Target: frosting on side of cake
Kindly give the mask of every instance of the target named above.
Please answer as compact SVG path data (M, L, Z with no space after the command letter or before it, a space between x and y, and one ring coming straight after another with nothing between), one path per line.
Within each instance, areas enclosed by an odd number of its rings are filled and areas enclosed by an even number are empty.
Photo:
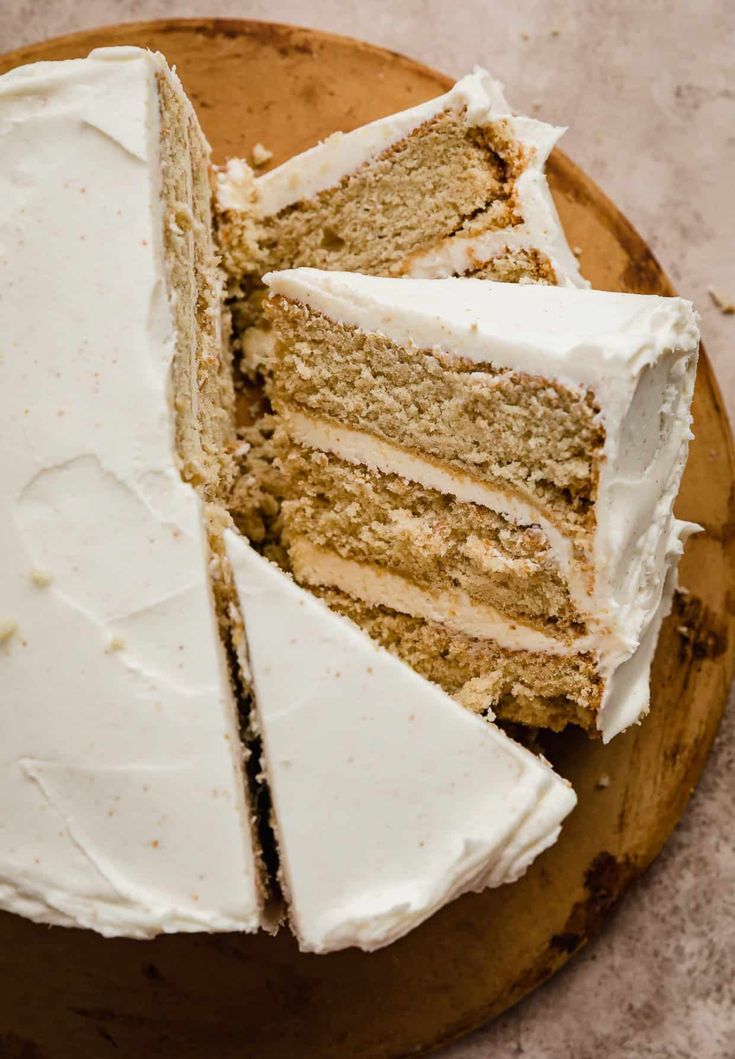
M260 905L236 709L215 616L202 502L180 476L176 457L170 371L176 340L168 292L163 242L157 77L163 74L181 91L161 58L139 49L100 49L84 60L34 64L0 78L0 484L2 577L0 667L3 690L3 736L0 742L0 907L49 923L88 927L106 935L145 937L164 931L251 931L260 925Z
M509 739L495 726L473 715L378 646L350 622L330 610L229 530L225 537L247 630L249 664L263 749L263 768L271 792L282 883L292 927L303 951L324 952L356 945L370 951L396 940L459 894L516 880L538 854L557 839L561 823L577 802L571 787L544 762Z
M573 391L592 393L604 433L594 494L594 525L585 551L592 582L570 579L570 592L588 620L590 639L607 686L597 723L606 741L628 724L630 712L615 689L625 687L630 701L632 682L642 710L646 709L649 653L639 648L649 628L659 625L669 594L665 589L667 575L692 527L673 518L673 508L691 436L691 405L699 337L696 314L683 299L496 283L474 279L398 280L298 268L264 277L272 293L302 304L325 317L367 333L384 335L393 343L476 364L478 373L490 366L557 382ZM320 434L328 449L351 461L366 459L386 470L459 495L449 471L441 481L431 463L398 454L397 448L378 438L369 449L358 431L336 433L302 409L284 408L285 419L294 418L302 441ZM575 566L560 538L569 537L569 527L539 520L562 570ZM517 517L518 510L482 486L473 494L473 501ZM625 682L609 679L630 658Z
M543 170L549 154L564 130L527 117L513 116L501 85L480 68L460 80L448 92L409 109L375 121L347 133L337 133L256 179L259 207L264 216L273 215L302 200L312 199L376 158L441 113L451 110L461 114L468 128L502 124L525 157L525 165L515 182L514 198L518 221L512 227L475 235L462 231L418 252L410 259L408 274L431 278L470 271L502 251L532 247L549 259L559 284L585 287L578 264L565 239ZM232 160L219 175L219 205L222 210L251 209L250 176L240 160Z

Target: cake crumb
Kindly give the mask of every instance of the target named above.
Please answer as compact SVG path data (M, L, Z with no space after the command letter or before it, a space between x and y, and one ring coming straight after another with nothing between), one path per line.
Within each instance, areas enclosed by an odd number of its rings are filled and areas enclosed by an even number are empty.
M252 159L254 167L261 167L269 162L273 157L273 152L264 146L262 143L258 142L252 147Z
M572 246L572 251L577 258L580 258L582 254L582 247L578 245Z
M123 650L125 646L125 641L120 637L115 636L110 639L106 648L106 653L114 653Z
M600 774L600 775L595 786L599 789L603 789L609 787L610 783L610 776L604 772Z
M29 575L32 583L38 587L48 587L52 581L52 577L48 572L38 568L33 568Z
M528 32L522 31L520 35L523 40L526 41L530 40L530 35Z
M711 285L708 289L709 295L716 308L724 315L730 315L735 314L735 301L725 296Z
M553 28L551 31L551 35L552 37L556 37L560 36L561 31L557 28Z
M16 622L11 620L4 621L0 621L0 645L7 643L18 631L18 626Z

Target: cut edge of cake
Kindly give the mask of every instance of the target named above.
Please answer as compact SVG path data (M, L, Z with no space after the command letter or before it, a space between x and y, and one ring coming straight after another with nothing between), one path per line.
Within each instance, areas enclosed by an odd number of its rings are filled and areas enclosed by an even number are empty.
M266 308L276 340L269 394L288 445L295 442L313 461L300 460L298 486L285 482L279 532L297 577L314 588L335 590L375 608L388 608L434 624L441 619L463 637L496 639L497 615L455 587L441 599L413 585L399 537L427 531L418 516L410 520L410 484L504 516L509 536L533 526L556 561L556 576L565 578L580 630L570 637L557 617L544 628L518 612L507 621L503 639L535 654L596 655L601 688L585 690L590 707L597 697L595 724L606 742L646 710L650 651L638 646L668 611L673 584L665 575L675 565L693 525L675 520L672 510L687 454L698 341L696 314L684 299L453 279L439 280L393 279L299 268L265 276L270 294ZM482 563L513 565L492 540L479 540L474 549L476 584ZM369 564L370 549L405 564L402 575ZM339 504L358 519L348 536L335 524ZM375 520L382 505L394 521L376 535ZM555 651L539 640L539 632L557 641ZM397 649L403 632L396 626L391 636ZM360 526L361 505L373 522ZM330 531L337 549L324 550ZM434 518L433 531L442 534L441 518ZM323 482L309 493L309 478ZM288 455L277 466L288 469Z
M319 267L432 277L472 273L492 275L495 260L504 259L519 275L495 275L501 279L534 278L542 282L585 287L576 258L568 246L543 172L548 155L564 130L527 117L513 115L500 84L478 67L444 94L346 133L338 133L254 180L247 163L232 159L218 175L218 205L222 216L220 236L226 262L237 286L238 271L252 263L255 246L251 221L255 202L264 240L283 260L271 260L267 246L257 255L267 269L310 263ZM353 234L342 227L351 201L335 213L335 199L348 191L359 200L362 181L375 193L378 178L384 209L394 216L396 239L410 241L382 268L340 259ZM278 243L288 241L293 220L307 208L324 230L311 251L304 248L312 238L311 225L302 231L290 257ZM466 201L466 214L461 209L432 234L430 225L422 244L418 236L423 218L440 214L437 193L446 201ZM411 179L406 187L390 188L391 166L396 183L403 154L411 151ZM495 160L496 176L483 175L482 150ZM267 231L272 217L278 219L281 233ZM401 220L400 210L410 208L410 225ZM391 220L382 217L381 228L390 235ZM427 173L426 186L417 194L417 181ZM423 139L427 140L426 155L418 153ZM433 136L439 121L448 126ZM456 195L447 194L456 184ZM404 201L410 191L413 202Z

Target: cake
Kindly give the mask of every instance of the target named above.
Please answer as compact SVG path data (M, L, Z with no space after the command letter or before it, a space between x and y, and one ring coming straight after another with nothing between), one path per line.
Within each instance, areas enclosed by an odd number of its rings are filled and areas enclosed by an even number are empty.
M375 277L302 268L268 275L267 315L275 342L268 393L278 421L267 488L276 491L280 510L259 547L276 555L297 579L470 709L527 725L559 729L572 722L607 741L636 721L648 710L650 665L662 619L669 610L682 543L694 527L675 518L672 510L687 455L698 344L696 314L682 299L457 278L438 280Z
M459 893L514 880L555 837L576 796L549 765L464 709L294 582L237 534L225 507L235 467L234 395L222 310L222 281L212 236L208 146L180 84L161 57L135 48L99 49L83 60L36 64L0 77L0 287L0 580L0 677L3 687L0 759L0 908L43 922L140 939L164 932L252 932L277 925L281 897L301 947L320 953L352 945L376 949L405 933Z
M302 589L229 529L225 536L247 631L248 677L254 696L254 725L262 740L261 768L272 802L272 828L279 861L278 878L292 929L302 950L321 953L354 946L371 951L397 940L458 894L515 881L541 852L557 840L561 823L577 802L573 790L543 760L510 739L498 728L469 713L365 636L363 632Z
M218 237L228 278L237 342L242 344L244 369L251 374L261 371L269 349L261 328L262 275L265 271L303 266L381 275L405 275L436 278L454 275L470 275L506 281L584 286L575 257L567 245L543 170L549 153L564 130L527 117L512 115L501 85L479 68L443 95L347 133L339 133L255 179L246 162L233 158L218 175Z
M222 287L214 265L208 181L208 148L180 84L159 55L124 48L96 50L88 59L30 65L0 77L0 289L0 488L1 622L2 738L0 749L0 907L52 924L83 926L110 935L145 937L164 931L251 931L259 928L262 902L236 704L214 605L206 504L226 487L227 432L231 429L229 367L222 361L219 308Z

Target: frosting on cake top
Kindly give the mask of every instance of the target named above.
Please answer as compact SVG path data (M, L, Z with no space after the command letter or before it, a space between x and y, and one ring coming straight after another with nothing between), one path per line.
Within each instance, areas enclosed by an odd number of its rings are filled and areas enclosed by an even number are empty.
M259 925L260 913L235 707L214 613L201 502L180 477L175 453L170 370L175 341L163 252L157 75L171 76L162 59L138 48L100 50L83 60L35 64L0 77L0 495L2 738L0 742L0 907L51 923L89 927L108 935L148 936L161 931L252 930Z
M496 726L471 713L370 640L362 631L295 584L291 579L228 530L227 546L245 621L258 727L263 741L263 769L270 787L284 894L288 902L290 923L304 951L324 952L355 945L371 951L398 939L458 894L516 880L540 852L556 841L561 823L577 802L573 790L546 762L512 741Z

